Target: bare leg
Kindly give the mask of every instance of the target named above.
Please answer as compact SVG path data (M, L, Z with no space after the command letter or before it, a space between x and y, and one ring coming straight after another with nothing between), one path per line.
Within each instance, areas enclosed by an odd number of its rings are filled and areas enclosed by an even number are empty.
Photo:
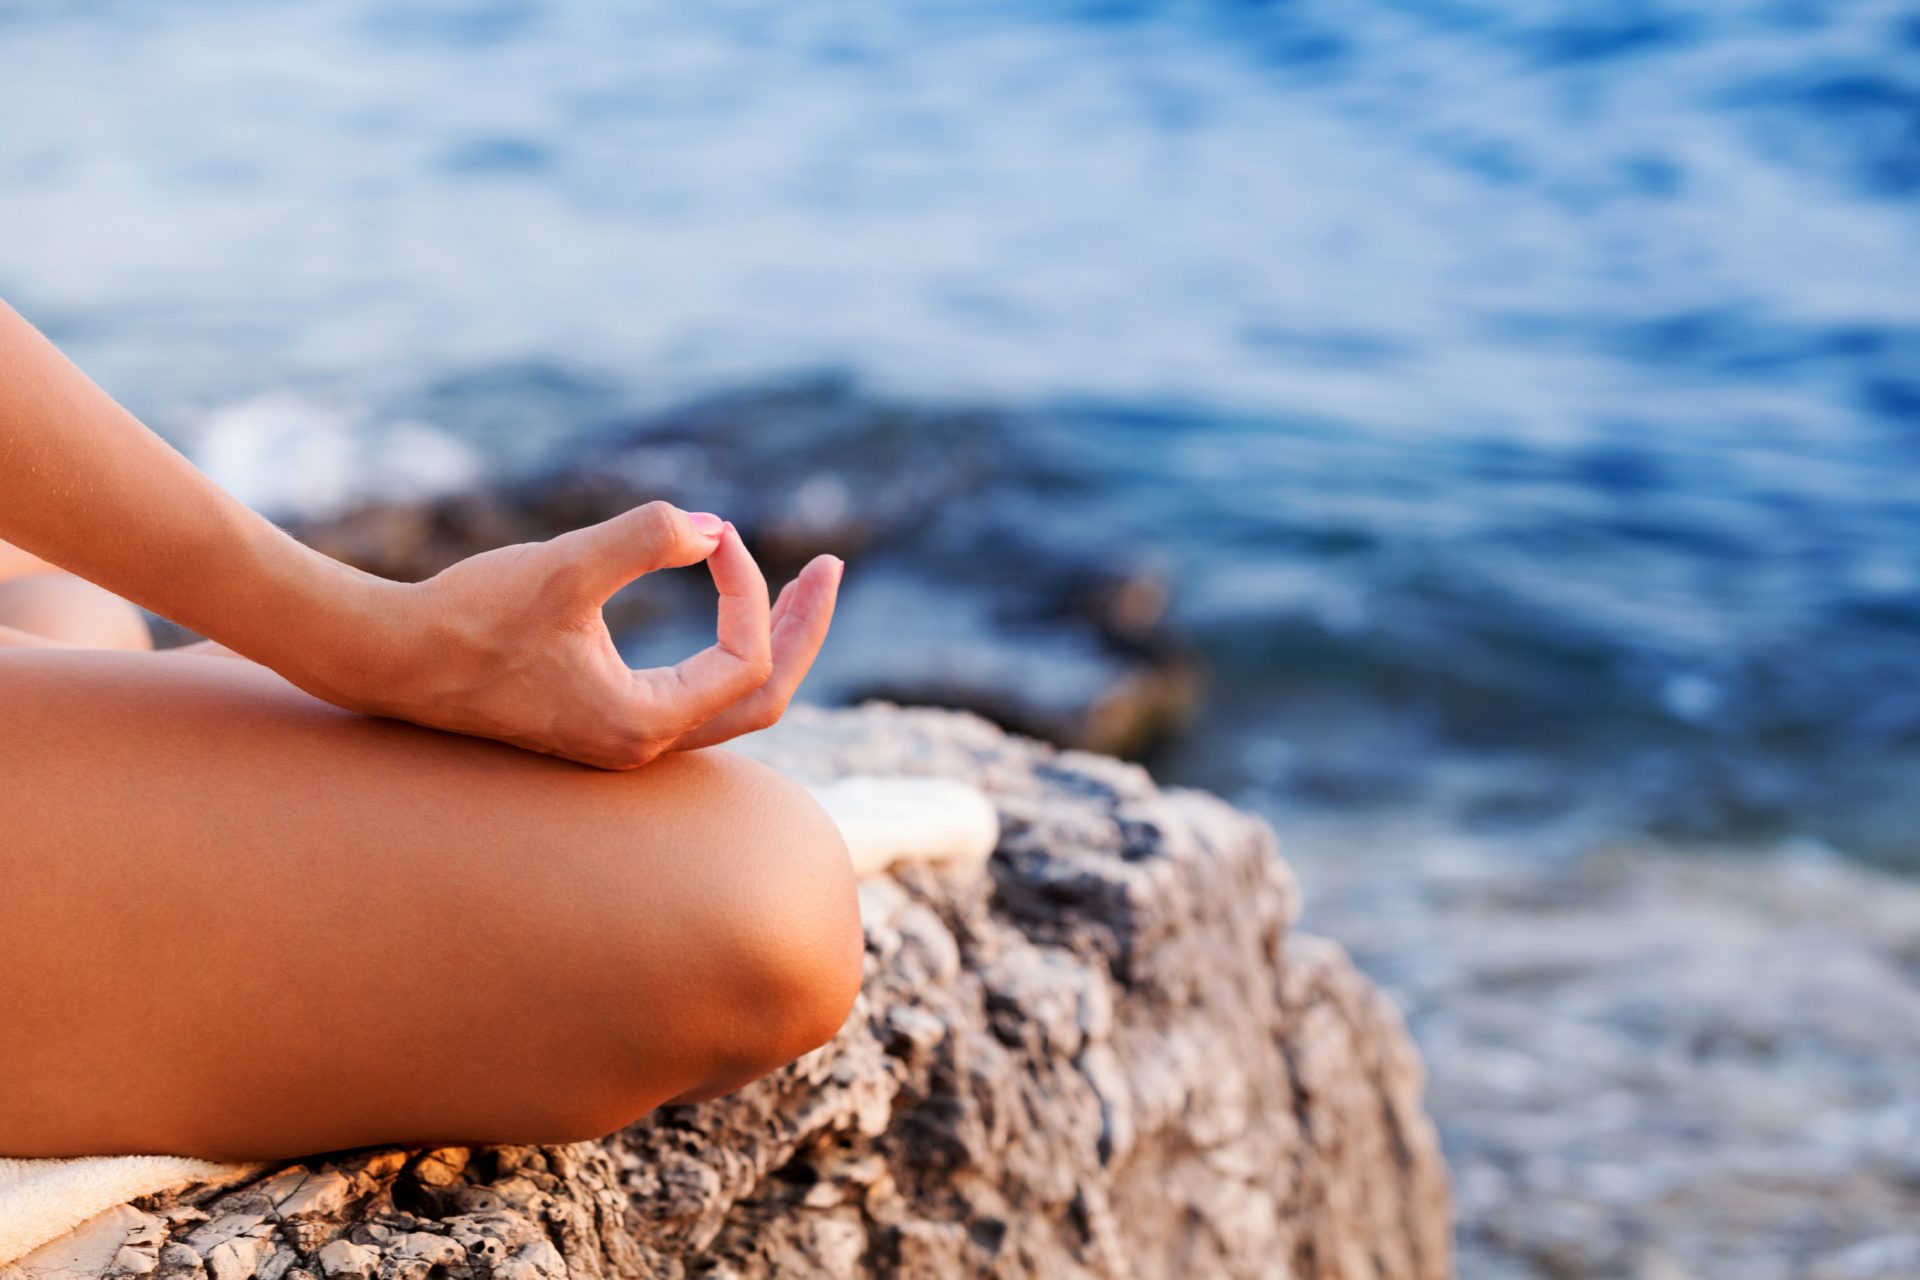
M348 714L304 695L260 667L230 658L7 648L0 653L0 1154L172 1153L263 1158L382 1142L560 1141L607 1133L664 1101L723 1093L826 1040L839 1028L859 987L862 945L852 875L838 830L795 783L723 749L678 753L632 773L605 773L483 741Z
M100 587L60 570L5 542L0 542L0 624L59 642L89 647L146 651L152 648L152 636L139 609Z

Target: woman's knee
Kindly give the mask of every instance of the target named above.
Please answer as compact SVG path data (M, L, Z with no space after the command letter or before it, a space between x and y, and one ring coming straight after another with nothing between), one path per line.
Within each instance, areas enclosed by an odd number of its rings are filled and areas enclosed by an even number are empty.
M844 1024L860 990L865 952L854 876L841 832L803 787L768 767L723 749L697 751L675 765L692 791L702 830L676 871L674 936L681 955L673 974L681 1008L673 1021L684 1029L688 1080L670 1096L687 1101L723 1093L772 1071L833 1038ZM647 1035L658 1030L659 1003L645 998L629 1005Z
M855 881L844 840L834 822L803 787L770 768L727 752L718 754L752 816L740 826L709 928L728 974L744 1042L722 1045L723 1073L754 1078L830 1040L840 1030L859 992L865 951Z

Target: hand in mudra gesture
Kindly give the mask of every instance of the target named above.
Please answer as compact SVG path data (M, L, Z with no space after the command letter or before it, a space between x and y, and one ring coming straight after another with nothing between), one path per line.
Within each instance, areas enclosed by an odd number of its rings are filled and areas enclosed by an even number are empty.
M418 584L395 584L391 634L362 689L327 687L322 696L356 709L501 741L613 770L637 767L666 752L709 746L778 721L821 648L831 620L843 566L834 556L816 556L769 607L768 585L733 524L658 501L547 541L511 546L473 556ZM601 611L613 593L648 572L706 562L719 594L716 643L673 666L631 671L619 655Z
M474 556L419 584L375 578L303 546L227 494L107 396L10 308L0 305L0 539L210 638L200 651L241 654L339 707L486 737L605 768L634 768L668 751L712 745L777 721L819 651L833 612L842 566L832 556L815 557L770 608L765 580L730 523L654 501L591 527ZM716 644L671 668L631 671L619 657L600 610L612 593L647 572L707 562L720 595ZM74 518L75 494L90 500L85 520Z
M855 874L837 821L795 780L726 750L690 751L620 778L459 736L470 733L613 770L719 742L776 720L822 644L841 575L837 561L818 557L771 607L765 580L730 524L653 502L591 527L473 557L420 584L380 579L304 545L234 498L95 386L25 321L0 303L0 729L0 934L17 981L0 986L0 1152L53 1157L160 1151L252 1162L450 1135L477 1142L569 1142L618 1129L660 1105L719 1097L827 1042L842 1028L861 990L863 941ZM671 667L633 672L620 659L601 612L612 593L648 571L706 563L719 592L717 643ZM153 985L196 992L145 1053L126 1053L109 1032L144 1018ZM157 655L131 601L210 639L197 656ZM370 721L355 712L402 718L454 734ZM420 952L423 919L450 945ZM155 937L151 918L192 922Z

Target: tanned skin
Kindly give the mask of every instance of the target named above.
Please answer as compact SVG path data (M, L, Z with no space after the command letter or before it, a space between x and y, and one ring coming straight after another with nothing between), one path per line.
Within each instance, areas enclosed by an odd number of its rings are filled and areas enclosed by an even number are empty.
M776 722L825 641L842 569L818 557L769 605L765 580L730 523L657 502L548 541L485 552L417 585L378 580L305 548L214 485L0 303L0 608L0 1081L0 1154L27 1156L157 1152L263 1159L375 1143L564 1142L609 1132L662 1103L725 1093L832 1038L858 995L863 953L853 876L839 832L800 786L715 744ZM673 667L631 672L616 654L599 606L641 573L704 563L720 593L716 644ZM211 638L206 644L157 654L131 600Z

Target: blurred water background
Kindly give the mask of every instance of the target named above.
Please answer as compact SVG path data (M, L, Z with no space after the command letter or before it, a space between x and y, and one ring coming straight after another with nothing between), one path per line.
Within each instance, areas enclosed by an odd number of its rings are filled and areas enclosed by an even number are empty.
M1158 557L1171 579L1171 624L1202 653L1208 684L1191 729L1160 752L1160 769L1279 813L1445 806L1452 822L1536 831L1541 854L1605 831L1640 831L1916 864L1920 709L1920 8L1909 2L1405 0L588 5L512 0L14 1L0 5L0 291L112 390L244 496L276 514L318 514L358 496L449 489L540 467L680 402L829 374L853 401L990 411L1000 482L967 498L1011 578L1027 546ZM891 645L887 609L854 604L833 645L844 660Z

